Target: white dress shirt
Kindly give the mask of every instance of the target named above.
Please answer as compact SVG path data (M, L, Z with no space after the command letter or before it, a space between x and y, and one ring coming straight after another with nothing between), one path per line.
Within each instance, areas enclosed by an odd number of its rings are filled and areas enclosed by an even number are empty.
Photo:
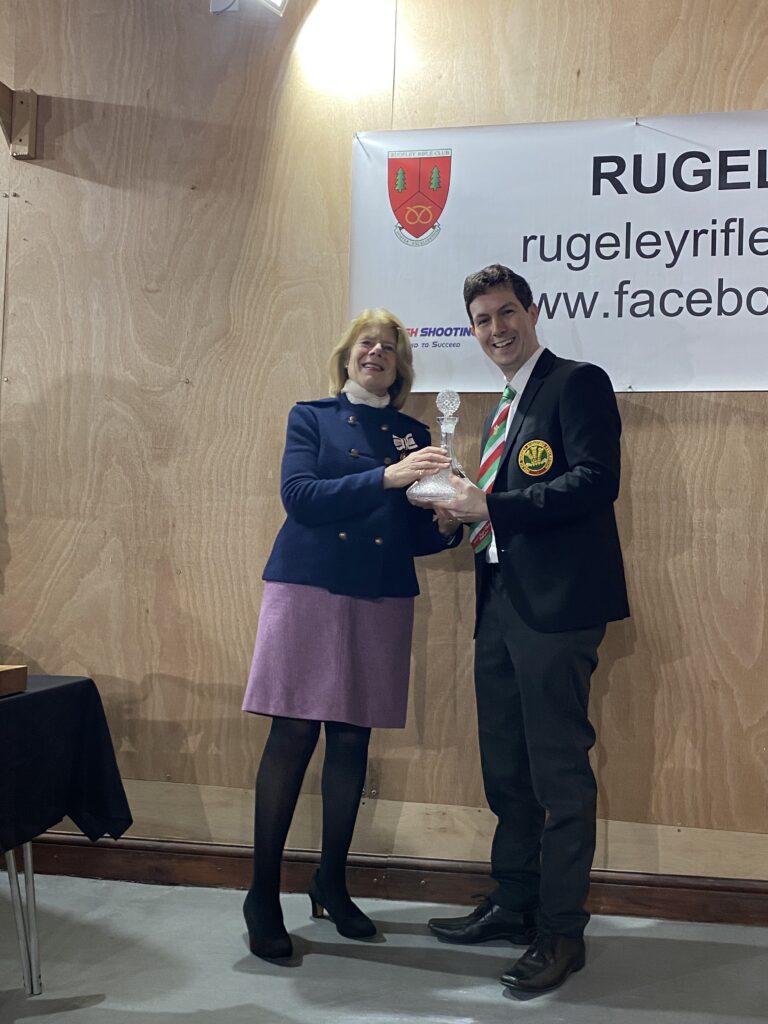
M540 346L519 369L507 383L515 390L516 394L512 401L506 422L505 442L514 416L517 409L523 392L532 374L534 366L544 350ZM497 565L499 561L495 537L492 531L491 541L486 551L486 561Z

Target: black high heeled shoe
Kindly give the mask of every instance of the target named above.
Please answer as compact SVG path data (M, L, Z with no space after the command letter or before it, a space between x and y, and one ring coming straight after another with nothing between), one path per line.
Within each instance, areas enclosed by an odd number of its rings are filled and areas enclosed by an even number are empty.
M243 912L248 932L250 950L252 954L267 960L282 960L290 958L293 954L293 947L291 939L285 928L281 909L278 902L276 907L267 908L265 902L260 902L257 894L251 890L246 895Z
M312 918L322 918L324 908L340 935L355 939L370 937L378 933L374 922L355 905L345 891L337 892L324 889L319 879L319 872L316 872L309 887L308 893L311 903Z

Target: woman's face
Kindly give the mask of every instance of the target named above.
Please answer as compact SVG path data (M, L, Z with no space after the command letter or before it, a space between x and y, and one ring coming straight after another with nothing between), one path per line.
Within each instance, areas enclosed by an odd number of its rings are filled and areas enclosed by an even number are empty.
M396 379L396 333L393 327L376 324L371 324L362 329L350 351L347 367L348 377L368 391L380 397L385 395Z

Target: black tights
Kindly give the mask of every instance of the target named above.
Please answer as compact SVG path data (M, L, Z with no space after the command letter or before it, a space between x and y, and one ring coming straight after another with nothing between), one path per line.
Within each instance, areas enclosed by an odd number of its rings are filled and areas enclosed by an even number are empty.
M253 875L251 888L262 902L279 899L280 869L285 842L307 766L317 744L321 722L274 717L256 778ZM324 889L346 890L345 869L365 778L370 729L339 722L325 722L326 749L322 775L322 845L320 875Z

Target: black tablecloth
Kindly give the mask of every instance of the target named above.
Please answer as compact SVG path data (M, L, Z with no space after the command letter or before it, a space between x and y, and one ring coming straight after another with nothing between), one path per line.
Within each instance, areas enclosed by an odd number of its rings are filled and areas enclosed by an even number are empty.
M92 841L106 834L118 839L133 822L116 762L112 742L98 690L91 679L65 676L30 676L26 693L0 698L0 852L5 852L31 840L68 816Z

